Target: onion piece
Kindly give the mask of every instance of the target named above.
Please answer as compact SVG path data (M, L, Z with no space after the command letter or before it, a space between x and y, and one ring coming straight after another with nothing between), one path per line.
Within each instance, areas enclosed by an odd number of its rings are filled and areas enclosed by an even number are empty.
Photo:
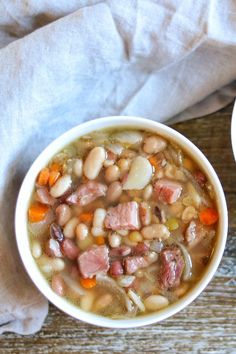
M133 290L129 289L128 294L128 295L130 298L137 306L140 310L141 312L145 312L145 307L143 303L140 298Z
M192 274L192 264L191 257L185 246L180 243L177 240L176 243L179 247L181 249L185 264L185 266L183 274L183 280L186 281L190 279Z
M74 280L68 275L64 272L61 273L63 279L69 288L79 296L83 296L86 295L87 292L79 285L79 283Z
M119 277L118 276L117 283L122 287L129 287L133 282L135 278L135 276L124 275Z
M44 234L47 230L50 224L55 220L55 216L53 211L50 208L45 217L42 221L33 223L29 223L29 231L35 236L40 236Z
M106 149L110 151L116 155L119 155L117 156L121 155L121 154L124 149L122 145L118 143L116 144L108 144L106 147Z
M109 277L109 276L101 274L97 274L96 278L98 286L100 284L102 285L107 284L110 288L114 288L114 290L118 291L122 296L124 300L125 305L128 312L130 313L134 311L134 309L133 305L123 288L120 287L116 282L116 281Z

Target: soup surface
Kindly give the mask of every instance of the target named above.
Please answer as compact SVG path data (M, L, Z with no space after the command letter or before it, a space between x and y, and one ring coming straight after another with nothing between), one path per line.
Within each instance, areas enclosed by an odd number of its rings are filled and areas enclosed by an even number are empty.
M214 246L218 218L213 189L206 176L196 163L180 147L152 132L123 128L118 130L101 130L79 138L52 158L48 165L39 172L28 211L28 224L32 253L41 271L47 279L54 292L79 306L83 310L114 318L125 318L159 310L178 300L201 278L209 260Z

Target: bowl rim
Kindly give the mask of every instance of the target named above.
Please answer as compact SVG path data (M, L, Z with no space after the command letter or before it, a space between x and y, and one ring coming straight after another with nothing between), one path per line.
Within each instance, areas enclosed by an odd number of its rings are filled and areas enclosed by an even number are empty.
M231 142L234 158L236 162L236 100L235 100L232 113L231 124Z
M64 312L73 317L82 321L98 326L112 328L130 328L143 326L159 322L170 317L183 309L199 296L199 295L210 282L218 267L223 254L227 237L228 223L227 207L224 194L223 189L216 173L210 163L200 150L188 139L183 135L175 130L161 123L145 118L130 116L112 116L95 119L78 125L67 131L51 142L39 155L34 161L28 171L23 181L18 195L15 212L15 230L17 245L22 261L27 272L33 282L40 291L47 299ZM137 129L143 129L156 132L170 140L174 141L196 160L207 175L214 187L217 205L220 215L218 230L218 235L214 251L209 264L201 279L197 282L195 286L180 299L166 308L160 311L128 319L113 319L101 316L88 312L82 310L56 294L53 291L39 269L31 253L27 227L27 210L36 177L41 168L45 166L53 156L67 145L81 136L93 131L113 127L133 127Z

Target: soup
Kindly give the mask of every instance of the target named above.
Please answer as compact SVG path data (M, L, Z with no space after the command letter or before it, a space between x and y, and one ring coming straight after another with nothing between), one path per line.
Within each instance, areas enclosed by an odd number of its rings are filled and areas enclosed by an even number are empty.
M55 293L80 307L81 309L112 318L128 318L159 310L178 300L198 282L207 266L213 250L216 236L218 217L213 188L205 174L188 154L175 144L154 133L140 130L135 131L125 127L118 129L108 129L95 132L79 138L54 156L50 162L39 172L28 211L28 225L32 254L38 266Z

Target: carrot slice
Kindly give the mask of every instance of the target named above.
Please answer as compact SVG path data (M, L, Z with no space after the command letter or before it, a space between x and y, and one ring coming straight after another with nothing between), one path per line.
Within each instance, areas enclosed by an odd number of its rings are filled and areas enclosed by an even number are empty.
M49 209L50 208L46 205L42 204L38 202L35 202L29 207L28 212L28 218L30 222L37 222L42 221L45 217Z
M157 170L159 167L159 163L155 157L156 156L150 156L148 159L152 166Z
M96 286L96 279L95 277L90 279L89 278L85 279L81 278L80 281L81 286L82 286L87 289L88 289L92 288Z
M93 213L89 212L87 213L83 213L79 215L79 218L81 222L86 223L91 223L93 219Z
M49 178L49 169L47 168L43 168L40 172L38 176L37 182L40 186L44 186L47 185Z
M105 243L105 238L102 236L97 236L99 237L95 237L95 243L98 245L104 245Z
M188 170L192 172L194 169L194 164L192 160L188 158L184 158L183 162L183 166Z
M60 172L56 171L51 171L49 175L49 186L52 187L56 182L60 176Z
M199 213L199 218L202 224L207 225L212 225L216 223L219 217L218 213L215 209L211 208L207 208L203 210Z
M61 165L58 163L52 163L50 167L50 171L61 172Z

